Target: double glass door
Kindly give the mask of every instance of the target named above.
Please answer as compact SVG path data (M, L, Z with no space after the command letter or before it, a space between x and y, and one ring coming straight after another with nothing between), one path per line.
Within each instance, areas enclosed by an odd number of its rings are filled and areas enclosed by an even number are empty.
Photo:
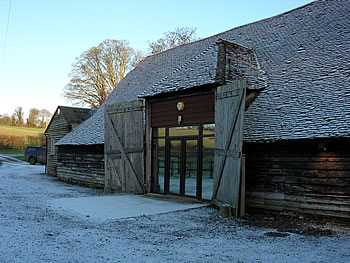
M183 196L195 197L200 200L211 200L212 195L213 183L214 151L215 128L214 124L204 124L196 126L189 126L154 128L152 167L154 175L152 185L154 192L165 194L173 194Z
M197 189L198 179L197 181L199 163L198 165L198 154L199 156L198 147L198 139L188 138L183 138L179 139L172 139L168 140L169 145L168 150L168 161L166 162L168 166L166 170L165 182L165 186L166 192L183 196L197 196Z

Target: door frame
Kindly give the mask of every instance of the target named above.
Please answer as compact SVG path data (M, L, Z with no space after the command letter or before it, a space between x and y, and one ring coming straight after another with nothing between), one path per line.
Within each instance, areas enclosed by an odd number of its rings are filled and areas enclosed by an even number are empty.
M196 195L184 195L185 197L194 198L201 201L203 200L207 201L211 201L211 196L209 199L206 195L203 199L203 172L207 170L203 167L204 163L204 154L203 150L204 146L204 138L210 137L215 139L215 134L205 133L205 126L216 124L209 122L203 123L193 123L186 125L169 125L156 127L152 127L152 139L150 145L151 150L150 161L151 167L149 168L151 172L150 183L149 191L154 193L168 195L166 194L175 195L180 195L178 194L174 194L169 192L168 183L165 179L165 173L168 169L168 162L165 161L169 159L169 140L181 140L183 137L186 141L188 139L197 140L198 147L197 154L197 174ZM164 165L160 168L164 168L164 179L164 183L157 178L158 174L157 149L157 140L164 140ZM169 132L170 128L177 127L183 127L186 126L199 126L199 133L195 135L169 136ZM162 131L156 129L158 129L165 129ZM212 169L214 168L210 166Z

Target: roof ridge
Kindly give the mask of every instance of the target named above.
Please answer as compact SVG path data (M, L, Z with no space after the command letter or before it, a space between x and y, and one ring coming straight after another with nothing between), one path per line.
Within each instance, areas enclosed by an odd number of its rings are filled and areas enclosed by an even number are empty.
M194 44L214 38L218 38L219 36L227 33L231 31L239 29L244 27L253 25L254 24L260 23L263 21L269 20L286 15L290 13L295 11L317 3L320 2L331 1L329 0L316 0L311 2L282 13L269 17L261 19L257 21L252 22L242 25L234 27L219 33L188 43L173 47L161 52L156 54L152 54L146 57L146 58L150 57L154 57L163 54L167 53L176 49L181 48L184 46L188 46Z
M58 108L65 108L69 109L67 108L72 109L78 109L81 110L79 109L84 110L95 110L91 108L76 107L72 106L66 106L58 105L57 109Z

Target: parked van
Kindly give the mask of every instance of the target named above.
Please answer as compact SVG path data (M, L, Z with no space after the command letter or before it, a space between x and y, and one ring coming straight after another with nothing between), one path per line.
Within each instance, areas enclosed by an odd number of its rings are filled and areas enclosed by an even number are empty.
M24 160L28 162L32 165L35 165L37 162L41 164L46 164L46 147L32 146L27 146L24 153Z

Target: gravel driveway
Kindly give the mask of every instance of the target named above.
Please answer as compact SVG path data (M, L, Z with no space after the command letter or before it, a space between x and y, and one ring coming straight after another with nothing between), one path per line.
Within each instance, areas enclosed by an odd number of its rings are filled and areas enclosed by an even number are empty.
M62 183L44 174L44 166L31 166L21 162L13 162L0 157L0 218L0 262L350 262L350 230L347 225L323 223L315 224L302 218L289 221L282 217L251 215L243 219L223 219L218 216L217 210L207 207L148 216L143 216L114 220L92 220L92 218L59 213L51 208L49 203L62 198L103 196L102 191ZM298 227L304 229L316 231L300 231ZM285 227L278 228L281 222Z

